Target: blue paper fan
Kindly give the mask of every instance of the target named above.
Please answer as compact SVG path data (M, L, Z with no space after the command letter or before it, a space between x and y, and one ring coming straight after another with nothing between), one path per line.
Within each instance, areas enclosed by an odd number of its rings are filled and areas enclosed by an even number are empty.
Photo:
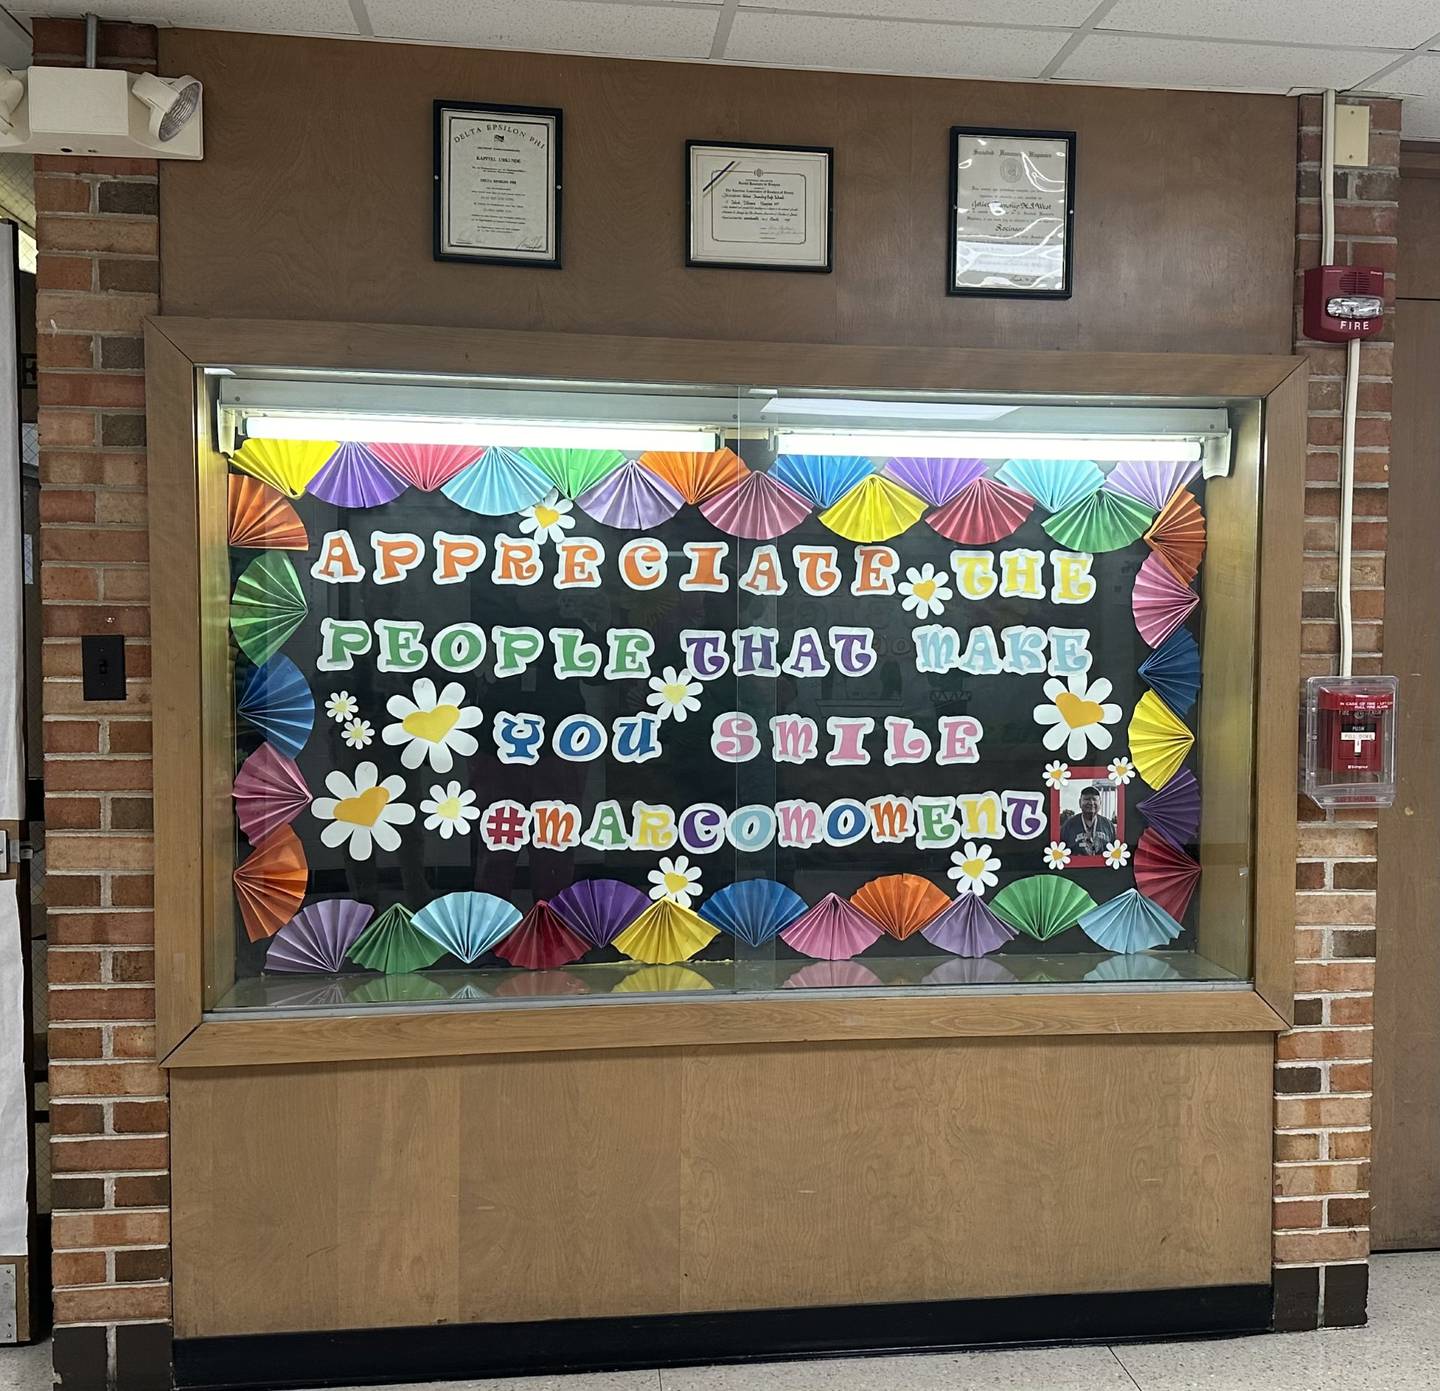
M444 484L441 491L458 505L479 515L498 516L518 512L544 498L552 489L553 485L548 475L521 454L505 448L491 447L479 458Z
M521 914L513 905L491 894L476 892L459 892L449 894L432 901L413 916L412 926L467 964L472 964L501 941L520 922Z
M1104 482L1104 475L1094 462L1086 460L1008 460L997 473L1001 481L1034 497L1049 512L1059 511L1089 496L1100 489Z
M298 667L289 657L278 655L251 670L235 706L236 712L261 733L279 752L292 759L301 751L313 731L315 712L314 696Z
M1169 708L1182 717L1188 714L1197 697L1201 682L1201 663L1196 640L1187 628L1180 627L1140 664L1138 674L1164 702Z
M1081 915L1078 924L1082 931L1105 950L1123 954L1147 950L1174 941L1182 932L1182 926L1162 908L1132 888Z
M699 909L699 915L716 927L731 934L736 940L752 947L761 946L806 912L809 905L792 889L772 880L754 879L730 884L713 894Z
M859 456L795 455L779 455L769 472L772 477L807 499L818 508L828 508L853 487L876 470L874 460Z

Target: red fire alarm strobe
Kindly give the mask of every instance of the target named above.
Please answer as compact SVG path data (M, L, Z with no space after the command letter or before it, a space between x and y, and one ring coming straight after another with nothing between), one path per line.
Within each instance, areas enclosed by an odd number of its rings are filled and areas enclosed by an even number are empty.
M1390 806L1396 795L1395 752L1395 721L1398 693L1398 679L1383 677L1311 677L1306 686L1306 735L1302 790L1321 806L1351 805Z
M1384 272L1382 268L1335 265L1324 265L1307 270L1304 277L1303 328L1306 337L1322 341L1340 342L1372 336L1383 328L1384 304Z

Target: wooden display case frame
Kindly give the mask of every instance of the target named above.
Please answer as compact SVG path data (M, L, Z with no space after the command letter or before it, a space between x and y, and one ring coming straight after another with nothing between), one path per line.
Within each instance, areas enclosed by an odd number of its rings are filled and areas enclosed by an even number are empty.
M986 1037L1251 1033L1282 1030L1292 1023L1296 753L1307 363L1300 357L1004 351L668 339L362 324L158 317L146 323L156 811L155 930L158 1057L168 1068L215 1068L360 1060L705 1045ZM235 366L662 382L743 382L850 389L916 389L1154 398L1259 399L1253 438L1235 439L1236 468L1253 471L1234 506L1260 509L1257 542L1248 515L1212 528L1211 566L1237 582L1207 588L1207 640L1218 645L1238 618L1255 625L1255 664L1227 663L1203 713L1199 744L1209 801L1245 815L1253 829L1249 905L1206 903L1201 951L1254 985L1247 989L913 993L857 998L744 998L483 1010L391 1010L294 1017L206 1016L206 976L222 982L230 963L218 952L207 963L205 924L231 912L230 824L214 810L228 805L229 763L206 753L227 744L228 712L203 703L202 689L222 689L228 659L224 576L201 559L225 547L225 460L211 448L203 368ZM1238 671L1253 685L1253 720L1203 715L1226 707L1222 688ZM1242 769L1246 786L1218 797L1227 769ZM1222 830L1216 854L1237 854Z

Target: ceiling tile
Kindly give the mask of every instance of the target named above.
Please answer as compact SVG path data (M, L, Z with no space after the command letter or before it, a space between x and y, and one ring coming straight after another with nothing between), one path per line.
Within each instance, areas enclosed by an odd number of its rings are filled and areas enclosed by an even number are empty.
M827 18L742 10L737 12L725 55L725 59L780 66L995 79L1035 78L1069 37L1062 30L972 28L960 26L844 18Z
M602 0L488 0L483 6L467 0L365 0L376 37L450 43L476 48L492 48L654 58L708 58L718 19L718 5L649 5L606 3Z
M1378 85L1386 91L1408 97L1416 96L1440 100L1440 54L1422 54L1409 59L1384 76ZM1409 102L1401 109L1408 113Z
M1406 140L1440 140L1440 99L1412 99L1405 102L1402 112L1402 134Z
M1433 0L1366 0L1362 7L1353 0L1304 0L1303 6L1293 0L1265 3L1248 0L1118 0L1097 25L1097 30L1120 30L1212 38L1270 41L1282 44L1329 42L1349 47L1413 48L1440 32L1440 13Z
M348 0L246 0L242 8L232 0L86 0L83 6L63 0L21 0L8 8L22 16L44 15L70 17L83 8L105 18L167 25L278 33L357 35L359 31Z
M740 7L881 18L963 21L974 24L1003 24L1013 26L1077 26L1084 23L1096 7L1098 0L969 0L961 7L953 0L740 0Z
M1377 63L1377 50L1315 49L1092 33L1065 59L1055 75L1060 78L1118 85L1142 85L1160 88L1195 88L1285 92L1293 88L1348 88L1373 73L1384 59L1383 50Z

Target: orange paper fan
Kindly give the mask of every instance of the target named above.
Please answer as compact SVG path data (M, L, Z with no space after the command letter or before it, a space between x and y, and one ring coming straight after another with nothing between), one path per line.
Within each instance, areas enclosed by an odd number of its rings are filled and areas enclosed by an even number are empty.
M287 824L261 840L233 874L235 894L247 934L252 942L271 937L296 914L304 897L308 883L308 867L302 845L292 827Z
M949 903L948 895L929 880L914 874L893 874L880 877L866 884L851 896L851 903L876 922L890 936L903 941L926 925Z
M1143 538L1171 572L1185 584L1192 582L1198 573L1206 545L1206 526L1203 512L1192 493L1181 489L1164 507Z
M303 523L292 505L279 490L253 477L232 473L228 477L229 544L234 547L261 549L304 550L308 548L308 536Z
M695 505L717 493L740 482L749 471L741 459L727 447L713 452L674 452L652 451L641 454L638 463L676 489L688 504Z

